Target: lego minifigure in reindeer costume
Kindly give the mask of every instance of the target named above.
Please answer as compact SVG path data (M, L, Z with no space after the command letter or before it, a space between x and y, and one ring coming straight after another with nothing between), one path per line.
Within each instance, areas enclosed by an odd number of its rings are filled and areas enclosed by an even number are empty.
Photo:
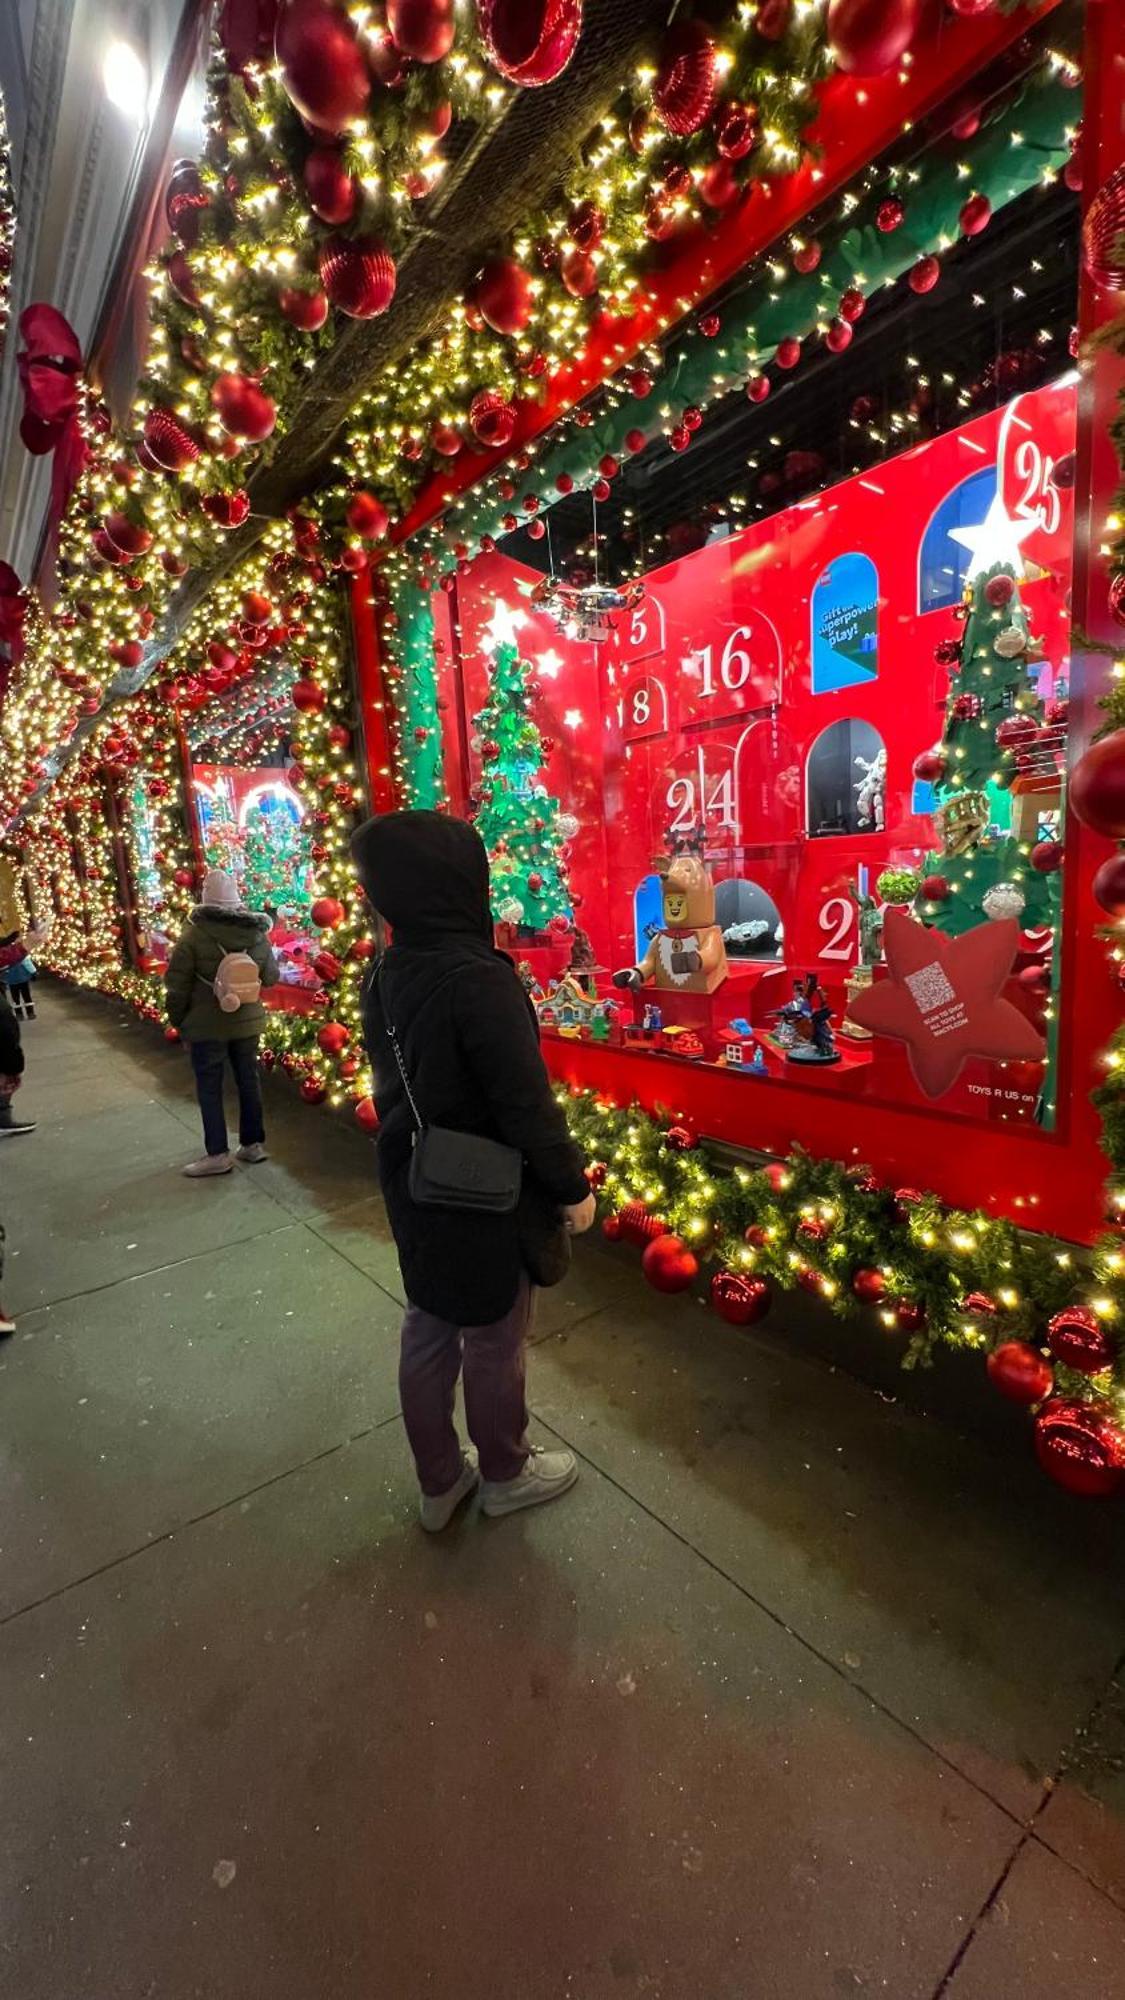
M703 833L701 829L676 843L670 856L660 857L653 865L662 880L663 926L656 931L640 964L615 973L613 985L635 990L650 983L660 990L710 995L727 979L728 965L722 931L715 920L715 886L703 856Z

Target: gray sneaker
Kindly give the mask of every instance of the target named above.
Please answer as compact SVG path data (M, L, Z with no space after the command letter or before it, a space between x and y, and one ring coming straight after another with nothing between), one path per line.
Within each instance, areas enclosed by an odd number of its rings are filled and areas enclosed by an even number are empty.
M206 1156L188 1165L182 1170L185 1177L192 1178L213 1177L230 1173L233 1169L233 1162L230 1152L214 1156Z
M574 1454L567 1450L542 1450L532 1446L530 1455L516 1478L506 1482L485 1482L482 1486L482 1512L491 1517L499 1517L558 1498L573 1486L578 1476L578 1465Z
M479 1484L479 1473L474 1454L466 1453L464 1457L460 1476L453 1486L443 1494L436 1496L423 1495L420 1504L420 1519L422 1527L429 1533L440 1533L448 1524L463 1501L475 1492Z
M239 1161L245 1164L258 1164L267 1160L268 1156L265 1146L259 1142L239 1146L236 1157Z

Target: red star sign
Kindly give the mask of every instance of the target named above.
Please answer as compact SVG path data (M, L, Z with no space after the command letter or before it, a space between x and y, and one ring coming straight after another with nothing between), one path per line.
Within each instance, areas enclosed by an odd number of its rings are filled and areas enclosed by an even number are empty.
M990 920L957 937L948 937L893 909L886 913L883 941L890 977L860 993L848 1006L848 1016L861 1027L906 1042L912 1071L923 1093L937 1099L952 1086L966 1060L973 1056L999 1061L1044 1059L1046 1045L1027 1019L1001 993L1020 943L1017 919Z

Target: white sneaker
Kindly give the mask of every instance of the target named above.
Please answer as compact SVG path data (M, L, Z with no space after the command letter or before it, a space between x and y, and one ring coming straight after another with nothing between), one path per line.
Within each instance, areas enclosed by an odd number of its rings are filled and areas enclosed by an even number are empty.
M566 1450L541 1450L532 1446L531 1453L516 1479L505 1482L485 1482L482 1486L482 1512L491 1517L499 1517L558 1498L573 1486L578 1476L578 1464L573 1453Z
M214 1156L206 1156L186 1166L182 1171L185 1176L191 1178L211 1177L230 1173L233 1169L233 1162L230 1152Z
M422 1527L429 1533L438 1533L446 1527L463 1501L475 1492L480 1482L475 1455L465 1454L461 1473L455 1484L442 1495L434 1496L422 1495L420 1505L420 1519Z
M236 1157L239 1161L245 1164L258 1164L267 1160L268 1156L265 1146L259 1142L239 1146Z
M0 1307L0 1337L5 1337L13 1334L16 1330L16 1321Z

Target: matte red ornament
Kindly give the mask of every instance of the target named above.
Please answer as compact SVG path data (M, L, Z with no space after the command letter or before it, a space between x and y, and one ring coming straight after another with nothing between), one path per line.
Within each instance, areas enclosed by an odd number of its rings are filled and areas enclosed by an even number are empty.
M782 339L776 350L775 358L778 366L789 371L796 367L801 357L801 341L793 336L787 336Z
M853 328L844 318L836 317L830 323L825 334L825 343L829 350L836 354L844 352L850 345L853 339Z
M1116 1339L1102 1324L1091 1308L1075 1303L1055 1314L1048 1323L1047 1342L1056 1359L1075 1371L1091 1375L1099 1373L1113 1364L1117 1349Z
M999 574L989 579L985 586L985 596L988 603L994 608L1003 608L1010 602L1014 594L1015 586L1013 578L1005 574Z
M884 1297L886 1290L886 1280L881 1270L869 1267L863 1267L856 1270L852 1277L851 1286L853 1293L857 1299L864 1303L877 1303Z
M1116 168L1093 197L1088 208L1082 231L1083 261L1088 274L1098 284L1110 292L1125 291L1125 164Z
M534 308L534 296L531 278L519 263L509 258L496 258L486 264L473 288L472 296L486 323L496 332L503 335L516 335L527 326Z
M173 881L176 886L186 890L193 887L195 878L192 870L188 868L179 868L173 872Z
M921 886L921 893L924 900L930 902L941 902L947 899L951 892L950 884L946 878L936 873L925 877Z
M1118 918L1125 915L1125 852L1118 851L1099 867L1093 879L1093 893L1098 904L1110 917ZM1061 862L1062 847L1060 842L1042 843L1058 850ZM1034 865L1034 851L1031 859Z
M675 26L666 38L652 92L654 108L666 130L679 137L687 136L699 130L710 116L715 102L717 82L716 51L711 35L700 22L688 21Z
M303 171L303 179L312 209L321 220L332 226L339 226L351 221L357 207L359 191L353 176L346 170L341 154L331 148L315 148L307 157Z
M881 233L887 234L892 233L900 227L905 218L904 204L898 196L886 197L880 204L876 212L876 226Z
M528 525L527 532L530 538L536 541L544 539L547 532L546 522L541 519L534 519Z
M1050 1394L1054 1384L1053 1369L1030 1343L1019 1340L1010 1340L1000 1344L987 1357L986 1365L988 1376L994 1387L1008 1400L1027 1406L1041 1402Z
M226 532L244 525L249 516L251 504L249 494L240 489L232 492L217 492L206 495L201 503L203 510L214 523Z
M1070 805L1077 818L1086 826L1112 839L1125 839L1125 730L1117 730L1091 744L1072 771L1068 795Z
M1108 1497L1120 1490L1125 1472L1125 1437L1110 1405L1104 1402L1090 1402L1052 1397L1035 1421L1035 1450L1041 1468L1066 1491L1082 1497Z
M235 373L220 375L212 387L211 402L224 429L230 435L244 442L261 442L272 433L276 423L276 404L250 377Z
M574 481L573 476L567 473L562 473L557 476L555 483L556 490L563 496L570 494L574 489Z
M959 216L960 226L964 235L972 237L982 233L991 219L992 209L989 199L981 194L975 194L963 205Z
M720 1317L730 1325L745 1326L764 1318L772 1302L772 1293L767 1282L759 1278L749 1278L731 1271L720 1271L713 1276L709 1290L710 1304Z
M318 713L325 707L326 696L324 690L315 682L307 678L300 678L293 683L290 696L293 706L300 713Z
M930 749L919 754L915 759L912 766L913 774L920 782L934 784L940 782L946 772L946 759L937 749Z
M319 330L328 318L329 304L326 294L320 289L310 291L288 287L281 290L278 297L279 309L286 320L300 331L311 332Z
M679 1237L672 1235L662 1235L649 1243L642 1256L642 1271L649 1284L658 1291L671 1294L688 1290L698 1275L699 1267L697 1258Z
M626 432L623 442L627 451L634 455L644 449L646 442L646 436L643 430L635 427Z
M377 238L352 239L334 235L322 246L318 262L321 282L330 302L349 317L364 320L379 316L388 309L394 297L397 273L394 260L383 242Z
M341 1022L331 1022L324 1025L318 1032L317 1039L320 1049L326 1054L333 1057L339 1056L350 1041L350 1030Z
M387 24L396 47L407 57L424 64L441 61L449 54L454 42L456 31L452 0L387 0Z
M516 411L498 390L484 389L476 394L470 407L470 424L474 434L480 443L490 449L501 448L510 441L515 429Z
M1052 839L1038 842L1031 852L1030 859L1032 867L1044 874L1054 872L1063 865L1064 855L1064 846L1062 840ZM1095 895L1098 895L1098 877L1095 875L1094 886ZM1121 914L1125 914L1125 896L1123 896Z
M941 275L941 266L937 256L927 255L919 259L912 268L908 277L910 289L918 295L926 295L936 287Z
M590 297L597 291L599 282L598 267L593 257L575 247L571 247L563 256L560 267L560 274L565 288L571 296L578 298Z
M388 531L390 518L386 508L375 494L362 490L353 494L347 506L346 519L349 530L364 540L377 541L383 539Z
M1014 918L986 921L954 939L918 924L902 910L888 908L882 938L890 977L855 996L848 1004L849 1018L870 1030L906 1042L912 1073L926 1097L937 1098L950 1089L970 1055L997 1061L1044 1059L1044 1041L1023 1014L1001 994L1019 945L1019 922Z
M748 398L752 403L759 404L764 402L770 394L771 385L768 377L760 373L754 373L748 379L746 386L746 393Z
M577 48L582 26L582 0L477 0L477 24L489 62L512 83L524 88L545 86L565 71Z
M827 18L828 48L837 67L849 74L867 76L883 74L895 67L916 36L925 10L926 0L830 0Z
M332 0L280 0L274 50L284 88L298 112L318 131L339 137L367 111L371 90L370 75L348 9Z
M737 161L749 155L760 140L760 124L757 104L750 102L731 101L719 107L715 115L714 128L716 147L721 156L728 160Z

